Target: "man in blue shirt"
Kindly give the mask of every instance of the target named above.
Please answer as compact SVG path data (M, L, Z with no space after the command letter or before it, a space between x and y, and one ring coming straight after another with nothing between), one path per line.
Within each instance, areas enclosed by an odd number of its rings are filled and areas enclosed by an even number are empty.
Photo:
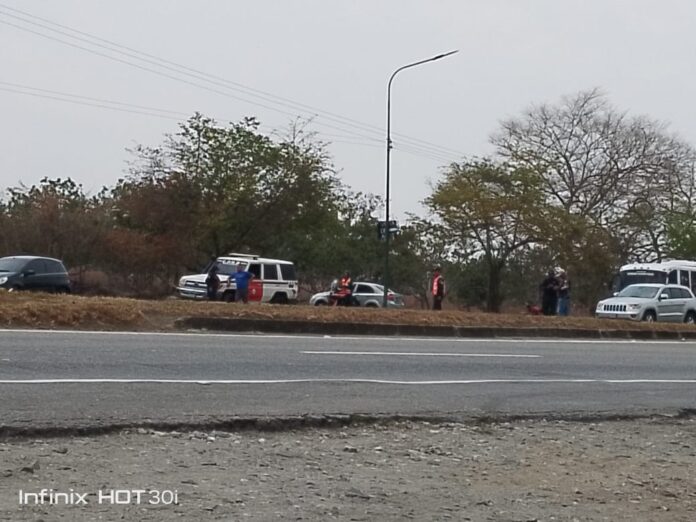
M244 266L241 264L237 264L237 271L230 276L234 279L236 285L235 296L235 302L239 302L248 303L248 293L249 281L254 278L254 274L244 270Z

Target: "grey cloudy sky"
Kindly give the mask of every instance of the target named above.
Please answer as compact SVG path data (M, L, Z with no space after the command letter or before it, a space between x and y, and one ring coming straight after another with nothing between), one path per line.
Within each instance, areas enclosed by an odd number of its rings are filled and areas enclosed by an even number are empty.
M558 100L562 95L600 86L617 107L670 122L671 129L696 144L694 34L696 3L688 0L357 0L353 1L301 0L147 0L0 0L0 141L0 188L35 183L43 177L72 177L93 192L123 176L129 145L160 143L164 133L176 131L176 121L198 110L223 122L254 114L269 129L286 127L294 116L313 116L314 110L301 110L285 101L251 96L261 91L355 120L315 118L311 128L327 141L343 181L357 190L384 193L384 132L386 87L388 76L400 65L453 49L461 50L456 56L404 72L396 78L393 91L393 131L417 139L416 143L394 136L392 202L397 215L416 210L443 164L466 156L491 154L488 137L500 120L517 114L531 104ZM60 24L247 86L255 91L244 93L156 67L50 30L69 32L50 23ZM16 85L126 103L120 108L135 111L131 104L172 111L155 116L113 111L20 94L16 90L63 98L47 92L20 88ZM195 83L191 85L69 46L54 39L61 40ZM29 17L7 8L26 11ZM74 97L80 102L102 103Z

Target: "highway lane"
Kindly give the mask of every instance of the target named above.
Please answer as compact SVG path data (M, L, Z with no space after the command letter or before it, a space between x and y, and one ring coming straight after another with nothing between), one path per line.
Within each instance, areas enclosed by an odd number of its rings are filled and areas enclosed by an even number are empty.
M340 413L460 414L465 415L526 414L669 413L696 406L696 343L541 340L471 340L290 336L51 332L0 330L0 412L3 425L83 424L149 420L178 422L235 416Z

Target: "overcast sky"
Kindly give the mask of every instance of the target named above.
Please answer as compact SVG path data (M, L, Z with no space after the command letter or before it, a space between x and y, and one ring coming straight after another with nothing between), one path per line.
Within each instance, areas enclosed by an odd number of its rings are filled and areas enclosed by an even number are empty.
M400 73L393 85L392 128L395 147L392 156L393 209L401 218L406 211L416 211L444 163L492 153L488 138L502 119L516 115L531 104L557 101L560 96L595 87L602 88L616 107L671 123L671 129L696 144L695 3L688 0L362 0L358 1L296 0L111 0L0 0L0 188L36 183L43 177L72 177L93 193L123 176L128 147L136 143L155 146L187 116L198 110L221 121L237 121L245 116L257 116L266 130L286 127L295 116L314 117L313 129L328 142L342 180L356 190L383 194L385 170L384 134L387 78L398 66L457 48L458 55ZM66 26L150 55L214 75L217 85L104 49L50 30L87 38L53 24ZM150 112L146 115L115 111L12 92L8 89L62 98L68 93L81 103L119 102L121 110ZM61 43L57 39L138 65L141 69Z

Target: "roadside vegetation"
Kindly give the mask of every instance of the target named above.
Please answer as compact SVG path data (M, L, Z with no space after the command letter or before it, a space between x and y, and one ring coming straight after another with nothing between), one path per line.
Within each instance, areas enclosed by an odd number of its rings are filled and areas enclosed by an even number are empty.
M537 105L502 123L490 138L497 152L490 158L465 158L444 167L430 194L424 195L424 215L412 215L392 241L391 286L400 292L412 296L421 307L427 304L429 272L435 264L442 266L449 286L449 300L458 308L498 312L506 305L519 305L538 300L538 285L549 267L565 267L573 284L573 308L585 315L606 292L613 274L622 263L677 258L696 259L695 148L673 135L665 124L612 107L602 93L591 91L564 98L555 104ZM357 193L343 183L325 148L301 121L273 137L261 133L255 118L225 125L196 113L160 144L134 146L127 176L96 194L88 194L69 177L47 177L36 186L10 188L0 203L0 255L33 254L61 258L73 272L77 293L108 296L161 297L171 294L173 283L184 273L198 272L211 257L233 252L248 252L295 261L305 294L325 289L331 280L348 268L356 280L381 280L384 244L377 238L377 218L383 201L376 195ZM169 310L183 305L142 303L136 309L159 306ZM103 301L105 308L121 301Z

